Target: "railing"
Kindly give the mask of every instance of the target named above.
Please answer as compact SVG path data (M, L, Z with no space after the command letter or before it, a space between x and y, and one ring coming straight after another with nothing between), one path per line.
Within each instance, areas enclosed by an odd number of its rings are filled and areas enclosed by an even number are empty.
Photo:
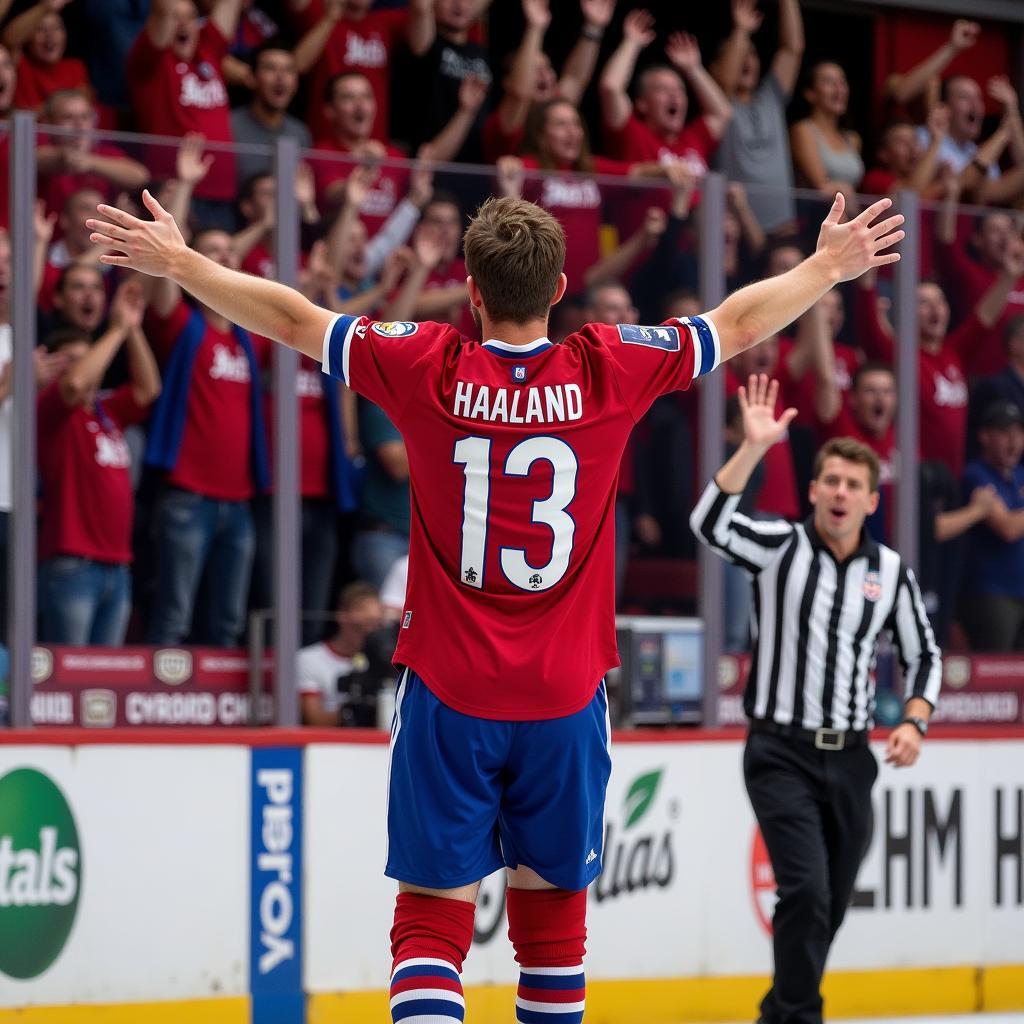
M14 504L9 575L10 721L14 726L29 726L33 651L36 639L36 424L32 351L36 343L36 305L31 272L34 258L33 210L36 193L36 153L38 144L71 137L65 131L38 127L30 114L17 113L8 127L11 175L9 215L14 270L11 303L14 337ZM274 474L272 567L275 670L273 680L277 724L294 725L297 720L295 657L299 644L302 601L300 522L300 437L297 402L277 400L273 430ZM625 252L651 204L666 209L674 196L664 181L527 171L520 186L526 195L558 204L569 227L569 245L592 245L597 260ZM734 257L736 220L723 176L711 173L700 184L698 199L684 227L690 241L673 251L665 268L647 263L632 280L648 297L645 317L664 301L678 271L698 287L701 308L713 308L745 276ZM322 220L329 211L324 199L326 180L350 173L356 162L333 153L300 152L290 140L281 140L274 150L258 146L209 146L211 152L258 161L272 171L276 186L273 226L260 243L269 247L275 279L292 285L301 279L300 236L310 231L296 194L305 199L301 164L313 164L319 184L316 199ZM901 264L885 284L892 301L899 392L898 449L905 453L917 452L918 400L917 285L920 277L919 254L930 250L926 233L938 206L920 203L916 194L905 190L893 198L906 219ZM362 212L374 228L394 212L411 180L429 176L433 192L452 192L464 218L483 197L506 186L494 168L441 165L425 168L412 161L376 160L377 176ZM723 563L700 549L696 609L704 623L704 723L712 725L717 721L719 660L724 644L721 610L724 602ZM715 372L697 387L699 449L696 485L683 487L693 497L722 462L725 376ZM895 544L910 564L916 564L918 541L917 473L902 472L897 483ZM172 172L181 140L97 132L94 139L112 144L164 174ZM818 193L794 193L803 228L799 240L805 252L810 249L829 202ZM297 354L276 345L268 382L276 396L296 394ZM614 276L628 278L658 248L654 229L644 244L636 244L638 258L619 267ZM553 335L583 316L578 296L554 312ZM577 265L572 286L579 293L591 268ZM751 199L770 197L770 192L750 186ZM406 242L415 218L395 235ZM963 206L960 217L974 217L980 212ZM685 474L685 468L668 466L665 471Z

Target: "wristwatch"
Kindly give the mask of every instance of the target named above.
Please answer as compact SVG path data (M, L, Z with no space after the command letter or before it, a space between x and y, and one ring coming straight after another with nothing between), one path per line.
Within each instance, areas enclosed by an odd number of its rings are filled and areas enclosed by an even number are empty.
M907 716L901 724L912 724L917 730L921 737L925 737L927 734L929 726L927 721L923 718L912 716Z

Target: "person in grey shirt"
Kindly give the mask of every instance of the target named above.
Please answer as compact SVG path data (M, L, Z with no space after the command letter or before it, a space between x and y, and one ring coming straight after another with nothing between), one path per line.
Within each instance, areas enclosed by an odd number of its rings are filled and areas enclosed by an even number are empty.
M255 90L251 101L247 106L234 109L231 114L231 126L236 143L273 146L280 137L290 137L296 140L300 148L308 148L312 145L308 126L286 112L298 89L298 75L294 54L278 42L270 41L258 50L254 62ZM237 154L236 163L239 187L256 175L268 173L272 170L272 156L242 151Z
M754 0L732 0L733 31L721 46L710 71L732 104L733 115L718 152L718 165L728 178L755 187L748 189L749 202L762 228L769 232L784 227L795 220L794 183L785 111L796 83L804 50L803 24L798 0L779 0L779 45L767 73L761 78L761 63L751 37L761 25L762 17Z

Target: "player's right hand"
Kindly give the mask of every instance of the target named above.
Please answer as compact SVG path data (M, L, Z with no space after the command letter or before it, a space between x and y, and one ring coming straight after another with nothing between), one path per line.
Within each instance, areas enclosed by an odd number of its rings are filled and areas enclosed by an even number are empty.
M100 261L106 264L129 267L151 276L170 277L176 258L188 249L174 219L160 204L147 189L142 192L143 203L154 217L153 221L144 221L109 205L101 204L96 208L107 220L88 219L86 225L91 231L90 240L114 252L100 255Z

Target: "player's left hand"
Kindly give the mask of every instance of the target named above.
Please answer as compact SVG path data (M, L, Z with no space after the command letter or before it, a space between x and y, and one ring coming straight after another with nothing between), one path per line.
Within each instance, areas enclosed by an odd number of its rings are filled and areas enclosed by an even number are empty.
M99 261L111 265L129 267L151 276L163 277L168 276L177 257L188 249L173 217L147 189L142 192L143 203L154 217L153 221L144 221L109 205L101 204L96 208L107 220L88 219L85 224L91 230L90 241L116 252L102 254Z
M921 749L922 738L916 727L909 723L904 723L893 730L889 737L886 748L885 761L897 767L911 767L917 760Z
M838 191L832 208L822 224L815 253L828 267L836 282L853 280L872 268L899 261L899 253L884 251L903 239L905 232L898 229L905 219L899 213L878 222L877 218L892 206L892 199L884 198L871 205L856 217L845 223L840 223L847 204L843 193Z

